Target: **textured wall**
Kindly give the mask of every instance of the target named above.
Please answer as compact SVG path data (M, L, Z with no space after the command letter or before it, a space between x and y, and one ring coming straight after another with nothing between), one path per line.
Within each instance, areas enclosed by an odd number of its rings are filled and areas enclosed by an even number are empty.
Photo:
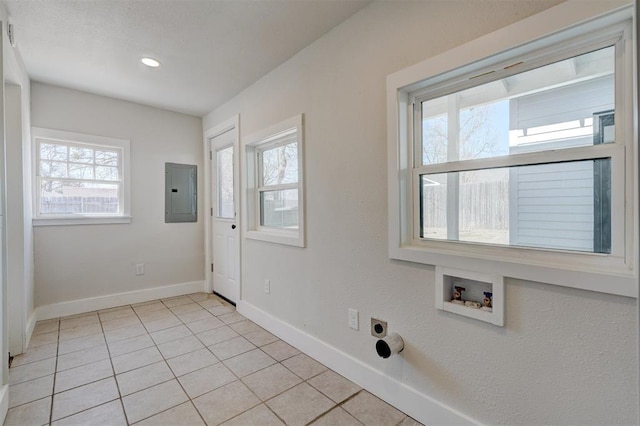
M434 268L389 260L387 252L386 75L555 5L558 1L448 1L375 2L203 119L205 130L239 112L242 137L301 112L305 114L307 247L303 249L249 240L243 240L243 298L248 302L479 421L492 424L632 424L637 422L637 343L638 333L636 300L542 284L511 280L506 281L506 326L501 328L434 309ZM402 357L384 361L375 356L367 325L371 315L388 321L390 330L400 332L407 345ZM348 307L360 310L361 331L347 329ZM263 279L271 279L271 295L263 294Z
M200 118L180 114L104 97L37 83L32 84L32 126L126 139L131 140L131 174L132 224L35 227L36 306L194 281L204 280L204 233L202 203L200 202L198 223L164 224L164 162L171 162L198 165L199 172L202 170L202 130ZM145 275L135 276L135 263L145 263ZM202 173L199 173L199 188L203 188Z

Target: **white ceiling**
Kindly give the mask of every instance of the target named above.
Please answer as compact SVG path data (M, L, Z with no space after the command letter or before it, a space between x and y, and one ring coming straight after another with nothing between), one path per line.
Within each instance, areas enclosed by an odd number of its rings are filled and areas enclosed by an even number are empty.
M63 86L141 103L175 111L201 116L225 102L347 18L368 4L369 0L41 0L4 0L16 35L16 42L32 80ZM146 55L157 58L163 65L157 69L152 69L140 64L140 58Z

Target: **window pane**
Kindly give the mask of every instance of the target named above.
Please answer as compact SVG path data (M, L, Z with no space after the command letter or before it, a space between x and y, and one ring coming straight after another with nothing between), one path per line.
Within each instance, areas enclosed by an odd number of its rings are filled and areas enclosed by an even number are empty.
M221 218L235 218L234 195L233 157L233 146L232 146L216 152L217 162L217 216Z
M54 177L63 178L67 177L67 165L66 163L46 161L41 161L40 166L40 176L45 177Z
M288 144L276 147L268 150L262 151L262 170L263 186L273 185L294 183L298 182L297 144L297 142L293 142Z
M86 165L70 163L68 165L68 172L69 178L80 179L94 179L94 167L91 165Z
M261 212L260 217L261 226L289 228L294 229L298 229L298 189L286 189L288 190L266 191L260 192L260 208Z
M422 102L422 164L427 165L453 161L493 157L526 152L539 151L614 142L613 118L615 102L614 71L614 46L595 51L438 98Z
M119 161L118 151L95 150L95 163L100 165L117 166Z
M42 179L41 183L40 204L40 214L107 214L111 213L115 214L119 212L119 198L118 194L119 188L119 184L99 184L88 182L77 182L59 181L51 179Z
M611 211L610 188L611 172L609 159L602 159L452 173L421 175L421 237L425 238L590 252L609 253L611 248Z
M99 166L95 166L95 180L105 180L114 181L119 180L119 171L117 167Z
M67 161L67 146L63 145L48 143L40 143L40 159L44 160Z
M93 156L94 152L93 149L87 148L83 148L71 146L69 149L69 161L79 163L86 163L93 164Z

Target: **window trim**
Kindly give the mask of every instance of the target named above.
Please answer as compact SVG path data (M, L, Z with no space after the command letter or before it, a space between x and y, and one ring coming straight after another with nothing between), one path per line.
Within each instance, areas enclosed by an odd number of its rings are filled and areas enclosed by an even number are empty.
M638 298L637 246L638 201L634 189L637 172L637 125L634 121L633 88L626 86L627 82L635 83L633 71L635 45L629 23L633 17L633 7L626 3L612 4L569 1L391 75L387 77L389 247L389 258L446 267L457 267L464 263L466 269L484 273L497 273L509 277ZM514 63L514 59L553 49L565 56L601 42L620 32L620 25L626 25L627 36L623 45L625 62L621 72L623 81L616 80L616 107L620 106L620 120L616 120L616 138L625 141L625 145L611 144L588 148L591 157L612 156L612 170L626 169L626 174L612 174L612 188L625 188L612 192L612 206L627 204L622 214L624 226L614 221L611 225L623 228L611 231L624 236L623 258L613 259L610 255L476 244L454 241L418 241L415 237L415 218L418 201L414 191L416 175L413 165L413 95L429 92L428 85L437 87L432 94L453 82L459 82L462 76L480 74L482 70L504 63ZM527 157L466 160L463 166L470 168L477 164L512 165ZM582 147L553 151L554 161L581 154ZM584 43L571 47L571 40L577 37L587 38ZM474 85L483 83L480 76ZM436 169L431 164L430 174Z
M82 225L109 224L122 224L131 222L130 159L130 140L120 139L38 127L31 127L32 146L33 206L34 212L32 222L33 226ZM122 178L119 182L121 188L119 199L121 210L119 214L66 214L54 215L40 214L39 210L40 206L39 202L40 198L39 187L40 178L39 173L39 160L38 139L45 139L53 141L58 141L67 145L74 145L78 146L87 145L119 149L122 153L122 160L119 170L122 174Z
M247 136L244 143L245 147L247 170L247 199L245 212L247 227L243 237L257 240L300 247L305 247L304 180L304 146L303 115L299 114L276 124ZM282 189L298 189L298 229L286 229L261 225L260 210L260 192ZM294 135L297 143L298 178L297 184L285 184L264 186L262 182L261 162L256 158L260 153L273 148L291 143Z

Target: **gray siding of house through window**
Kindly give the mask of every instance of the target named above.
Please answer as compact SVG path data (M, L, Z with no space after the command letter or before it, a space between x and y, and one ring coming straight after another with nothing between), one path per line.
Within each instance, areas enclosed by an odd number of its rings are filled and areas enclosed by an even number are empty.
M510 244L569 250L607 252L606 244L594 244L594 239L600 241L609 231L608 216L594 213L610 210L610 202L597 195L608 191L601 185L609 185L609 180L600 178L602 161L578 161L578 162L511 168L510 173ZM510 101L510 129L524 129L576 120L595 119L594 114L614 109L614 77L610 75L559 88L516 98ZM511 148L510 153L517 153L594 144L594 137L590 136L544 142Z

